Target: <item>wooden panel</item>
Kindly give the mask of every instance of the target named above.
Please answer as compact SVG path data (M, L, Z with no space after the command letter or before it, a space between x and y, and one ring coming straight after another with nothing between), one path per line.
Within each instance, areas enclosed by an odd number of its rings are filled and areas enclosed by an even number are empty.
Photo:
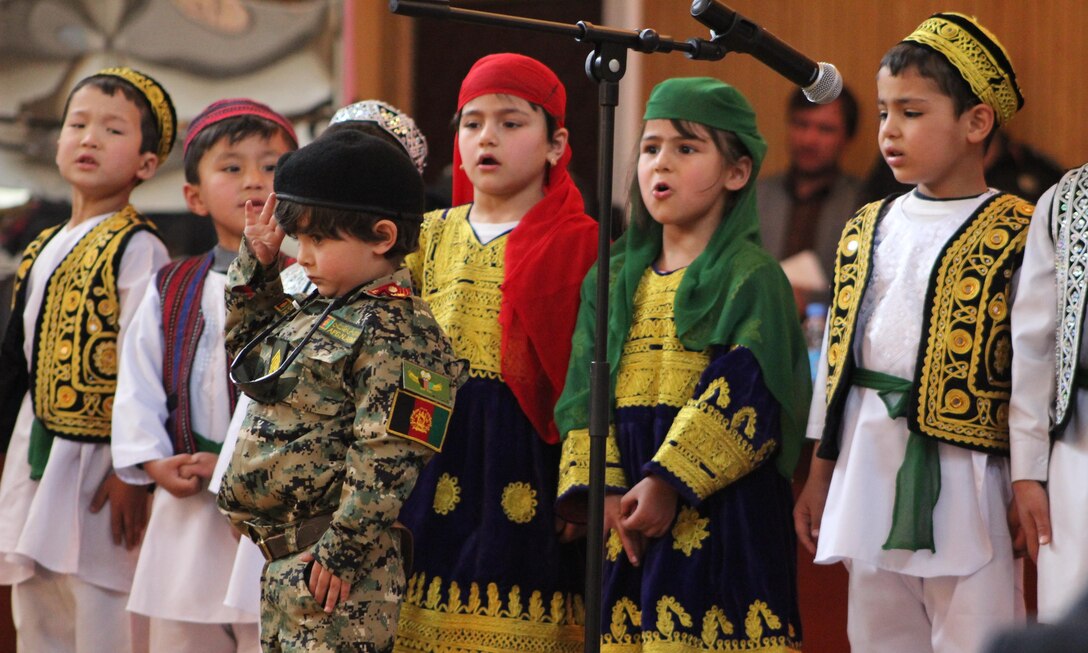
M1088 104L1088 92L1080 77L1088 56L1079 46L1079 28L1088 23L1088 4L1071 0L1056 0L1044 3L1025 3L1012 0L963 0L955 5L957 11L974 15L1004 43L1016 68L1026 100L1025 107L1009 125L1010 134L1046 152L1064 166L1078 165L1088 158L1088 130L1081 106ZM859 99L862 110L859 135L848 153L846 168L863 175L877 155L876 138L875 77L882 54L941 6L924 0L885 2L849 0L823 0L819 2L799 2L795 0L729 0L728 5L813 59L834 63ZM680 55L644 55L643 99L654 83L671 76L712 75L736 85L750 98L760 117L760 127L771 146L765 169L770 172L785 167L785 125L784 106L791 84L748 55L733 53L720 62L689 62ZM689 2L644 1L645 24L678 39L709 34L706 29L689 15Z

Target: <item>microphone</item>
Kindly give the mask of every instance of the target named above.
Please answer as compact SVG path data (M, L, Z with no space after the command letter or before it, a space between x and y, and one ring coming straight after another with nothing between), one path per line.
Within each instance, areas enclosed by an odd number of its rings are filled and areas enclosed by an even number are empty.
M722 44L729 50L750 54L792 82L802 87L804 94L812 103L827 104L837 98L842 88L842 77L832 64L823 62L816 63L776 37L765 29L716 0L693 0L690 13L693 17L711 29L712 42Z

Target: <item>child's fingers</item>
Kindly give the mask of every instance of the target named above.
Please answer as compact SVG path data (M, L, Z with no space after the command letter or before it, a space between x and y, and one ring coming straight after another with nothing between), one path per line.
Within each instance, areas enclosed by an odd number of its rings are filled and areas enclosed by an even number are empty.
M324 609L326 613L331 613L335 608L341 597L342 587L343 583L339 578L331 574L328 574L330 579L325 602Z

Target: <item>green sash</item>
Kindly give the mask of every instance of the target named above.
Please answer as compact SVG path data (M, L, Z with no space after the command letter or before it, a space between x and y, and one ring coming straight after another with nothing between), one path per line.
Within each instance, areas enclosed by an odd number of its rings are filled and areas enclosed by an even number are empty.
M938 442L915 431L910 431L903 461L897 473L892 525L887 539L881 548L886 550L897 549L917 550L926 549L935 552L933 533L933 512L940 493L940 463L938 453ZM875 390L885 405L890 418L895 419L906 416L908 399L912 383L905 379L858 367L853 370L851 380L854 385Z

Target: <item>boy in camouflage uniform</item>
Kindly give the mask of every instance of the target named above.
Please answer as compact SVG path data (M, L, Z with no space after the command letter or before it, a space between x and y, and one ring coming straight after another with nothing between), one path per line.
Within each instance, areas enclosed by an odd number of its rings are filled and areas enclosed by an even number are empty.
M261 634L263 651L382 651L391 649L399 605L405 586L402 552L393 522L431 453L440 450L462 366L426 304L412 295L408 272L399 267L404 256L417 248L424 185L412 162L398 149L373 136L350 131L326 135L280 160L274 178L275 193L257 216L247 207L244 247L227 275L227 343L235 383L253 399L217 499L221 510L259 545L268 560L262 577ZM299 238L299 262L318 290L303 298L284 295L279 277L278 251L285 233Z

